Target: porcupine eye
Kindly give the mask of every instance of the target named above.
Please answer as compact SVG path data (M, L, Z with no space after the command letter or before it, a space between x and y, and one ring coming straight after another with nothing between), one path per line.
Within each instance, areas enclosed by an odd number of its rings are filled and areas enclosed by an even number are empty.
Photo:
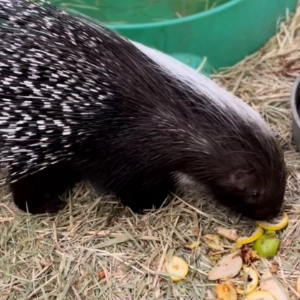
M258 198L259 196L259 192L258 191L254 191L252 195L254 198Z

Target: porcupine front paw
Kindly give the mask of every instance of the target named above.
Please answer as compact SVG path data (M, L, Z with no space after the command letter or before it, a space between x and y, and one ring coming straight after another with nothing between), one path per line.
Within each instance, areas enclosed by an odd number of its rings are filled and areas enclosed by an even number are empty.
M75 171L66 163L60 163L49 167L48 167L43 170L10 184L14 202L20 209L26 212L27 211L32 214L56 213L66 205L61 199L65 192L73 188L80 179L79 174Z
M158 209L161 207L166 206L169 202L165 202L170 193L175 191L175 186L171 180L168 180L158 185L155 185L150 188L144 188L135 184L126 187L126 189L119 191L118 195L124 205L128 206L134 213L140 214L144 214L145 210Z

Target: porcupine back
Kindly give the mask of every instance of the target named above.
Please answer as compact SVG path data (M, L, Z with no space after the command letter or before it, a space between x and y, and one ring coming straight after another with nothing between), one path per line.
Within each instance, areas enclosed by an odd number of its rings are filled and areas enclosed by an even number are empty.
M283 156L270 130L260 116L253 109L200 74L162 54L137 43L132 43L101 26L92 26L41 1L35 3L26 0L0 1L0 17L3 21L0 30L0 92L1 98L0 127L1 163L10 169L10 181L14 182L25 176L64 161L74 161L85 178L124 198L132 198L134 202L151 189L165 190L173 188L173 174L181 172L200 182L206 182L212 190L221 189L216 195L232 205L239 203L256 214L271 211L270 202L276 211L282 202L285 180ZM250 196L253 190L265 195L257 200Z
M17 179L21 173L27 174L37 171L51 163L70 158L80 146L83 140L87 140L90 136L97 138L97 122L103 122L98 118L105 114L109 118L114 111L115 104L121 106L126 102L110 101L118 98L126 89L129 82L133 86L137 79L132 76L137 74L145 76L145 80L141 80L138 87L127 92L142 96L146 84L148 73L141 71L137 61L130 56L134 54L134 47L126 43L111 32L104 30L99 33L43 1L1 1L0 6L0 18L4 21L1 25L0 35L1 39L1 104L2 162L8 165L22 165L22 171L11 175L12 181ZM127 99L136 100L134 96Z

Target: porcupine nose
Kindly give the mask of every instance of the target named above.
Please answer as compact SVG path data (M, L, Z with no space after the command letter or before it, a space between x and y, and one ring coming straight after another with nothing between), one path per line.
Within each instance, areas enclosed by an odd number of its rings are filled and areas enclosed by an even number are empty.
M281 208L276 207L272 208L268 207L267 208L257 209L250 213L254 219L259 220L270 220L276 217L277 217L280 212Z

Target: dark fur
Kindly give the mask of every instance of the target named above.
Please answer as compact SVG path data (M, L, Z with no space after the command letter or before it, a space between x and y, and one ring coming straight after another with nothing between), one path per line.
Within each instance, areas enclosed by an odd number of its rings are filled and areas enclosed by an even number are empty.
M204 182L219 200L253 218L266 218L277 214L283 202L286 174L282 151L273 138L262 134L260 126L243 119L237 112L220 109L217 102L205 95L195 93L189 86L168 75L157 65L133 45L112 32L99 28L93 28L49 6L44 10L38 10L38 16L27 17L21 16L29 4L25 1L11 1L20 7L20 13L0 3L0 17L5 20L14 12L19 20L13 22L7 21L6 26L0 27L0 39L6 41L19 37L22 42L19 52L29 49L45 50L56 54L65 65L56 64L57 71L67 71L70 79L75 75L76 81L68 92L58 87L66 99L76 85L85 88L89 79L102 88L104 98L99 100L96 92L75 91L82 102L71 104L72 112L66 117L61 111L60 102L48 95L53 107L48 110L42 108L42 100L33 99L38 119L40 111L51 118L57 118L70 124L72 133L62 138L62 129L54 126L51 134L39 131L32 125L36 135L24 143L13 142L1 137L4 149L17 145L34 150L38 157L33 165L27 165L28 156L18 153L13 162L9 161L11 186L15 202L23 210L27 209L32 213L57 212L62 206L60 196L81 180L87 180L108 193L113 193L136 212L154 206L159 207L170 192L174 192L177 186L176 179L177 172L185 173L197 182ZM44 77L34 83L39 88L41 82L51 84L49 71L53 64L47 63L39 71ZM45 135L50 139L48 148L35 148L34 143ZM4 89L3 96L18 106L18 95L5 90L5 86L0 85ZM52 154L59 158L56 165L47 164L46 154ZM0 79L11 74L10 69L0 68ZM43 21L46 16L51 17L51 29L47 28ZM36 33L30 29L29 24L35 24L41 30ZM32 44L27 32L35 34L36 44ZM92 36L98 39L92 47L89 42ZM69 40L69 31L75 40L76 46ZM9 65L8 59L0 54L0 59ZM17 27L13 35L8 28ZM20 62L22 68L26 70L27 64ZM102 62L105 66L105 73L100 67ZM24 174L19 173L23 169L29 170ZM22 92L31 95L30 89ZM39 172L44 163L47 167ZM20 32L19 27L28 30ZM84 106L84 102L88 102L90 106ZM56 42L63 43L59 47ZM82 32L88 37L83 38Z

